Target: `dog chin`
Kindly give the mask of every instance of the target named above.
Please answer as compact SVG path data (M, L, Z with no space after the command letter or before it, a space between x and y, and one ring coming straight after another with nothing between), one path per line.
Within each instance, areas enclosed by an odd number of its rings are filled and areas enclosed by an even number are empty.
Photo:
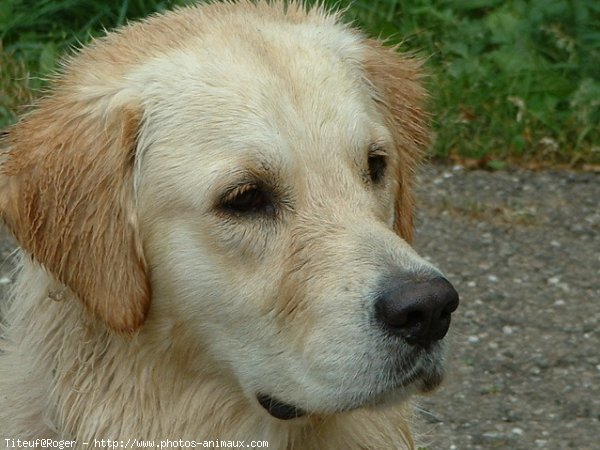
M443 381L444 377L444 373L442 369L437 369L423 375L418 381L418 391L423 394L431 393L439 387Z
M343 413L364 407L383 407L401 403L406 401L414 394L423 394L432 392L442 383L444 376L443 371L441 367L435 367L429 370L423 369L411 375L397 384L397 386L393 387L374 397L369 397L359 400L355 399L346 405L339 406L331 410L325 409L325 411L309 411L292 404L287 403L269 395L265 394L259 394L256 396L259 403L272 417L281 420L286 420L297 419L309 416L323 416Z
M432 392L443 382L444 376L443 368L435 368L432 370L422 370L417 372L401 382L398 386L377 396L374 400L366 404L373 407L389 406L407 401L412 395L424 394Z

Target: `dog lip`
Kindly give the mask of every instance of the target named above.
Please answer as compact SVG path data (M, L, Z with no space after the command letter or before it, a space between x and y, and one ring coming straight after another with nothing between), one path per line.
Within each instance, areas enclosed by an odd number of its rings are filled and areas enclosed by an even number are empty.
M288 420L301 417L307 414L305 411L293 405L281 401L269 395L263 394L258 394L257 398L262 407L266 410L274 417L281 420Z

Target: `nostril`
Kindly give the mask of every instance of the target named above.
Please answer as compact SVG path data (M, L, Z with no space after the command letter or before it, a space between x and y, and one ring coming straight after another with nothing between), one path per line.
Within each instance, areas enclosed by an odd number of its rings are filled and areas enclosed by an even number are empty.
M419 326L419 325L427 320L424 313L422 311L417 310L408 313L407 319L405 324L404 327L409 328L413 328Z
M459 298L458 294L451 284L446 281L447 285L446 287L446 291L443 295L443 297L446 302L446 304L442 312L448 315L454 312L458 308L459 302Z
M420 309L417 305L406 305L388 298L382 298L376 304L377 317L383 323L393 329L404 329L411 328L426 320L427 320L425 312Z
M445 318L449 318L453 312L457 309L458 305L458 299L456 296L456 300L452 299L443 309L440 315L440 318L445 319Z
M425 320L424 314L420 310L401 309L396 311L391 308L387 308L379 308L379 319L389 326L395 328L411 328Z

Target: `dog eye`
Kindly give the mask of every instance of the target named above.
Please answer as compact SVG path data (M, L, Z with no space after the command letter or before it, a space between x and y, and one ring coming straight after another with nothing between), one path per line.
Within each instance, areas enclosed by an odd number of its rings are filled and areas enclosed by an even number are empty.
M249 184L235 188L224 197L221 202L221 207L228 212L239 214L254 214L258 213L273 214L275 210L273 202L272 195L257 185Z
M380 150L375 150L370 153L368 159L368 164L369 174L371 181L375 184L379 183L385 175L385 171L387 166L387 161L386 154Z

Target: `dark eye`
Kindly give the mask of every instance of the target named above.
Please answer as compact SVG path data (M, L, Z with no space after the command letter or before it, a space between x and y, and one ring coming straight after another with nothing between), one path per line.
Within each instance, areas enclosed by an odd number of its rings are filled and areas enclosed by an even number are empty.
M387 158L385 153L381 150L376 149L369 152L368 163L369 174L371 181L375 184L379 183L384 177L387 164Z
M225 195L221 202L222 208L229 212L240 214L254 214L258 213L273 214L274 210L272 195L268 192L259 186L254 184L249 184L237 187Z

